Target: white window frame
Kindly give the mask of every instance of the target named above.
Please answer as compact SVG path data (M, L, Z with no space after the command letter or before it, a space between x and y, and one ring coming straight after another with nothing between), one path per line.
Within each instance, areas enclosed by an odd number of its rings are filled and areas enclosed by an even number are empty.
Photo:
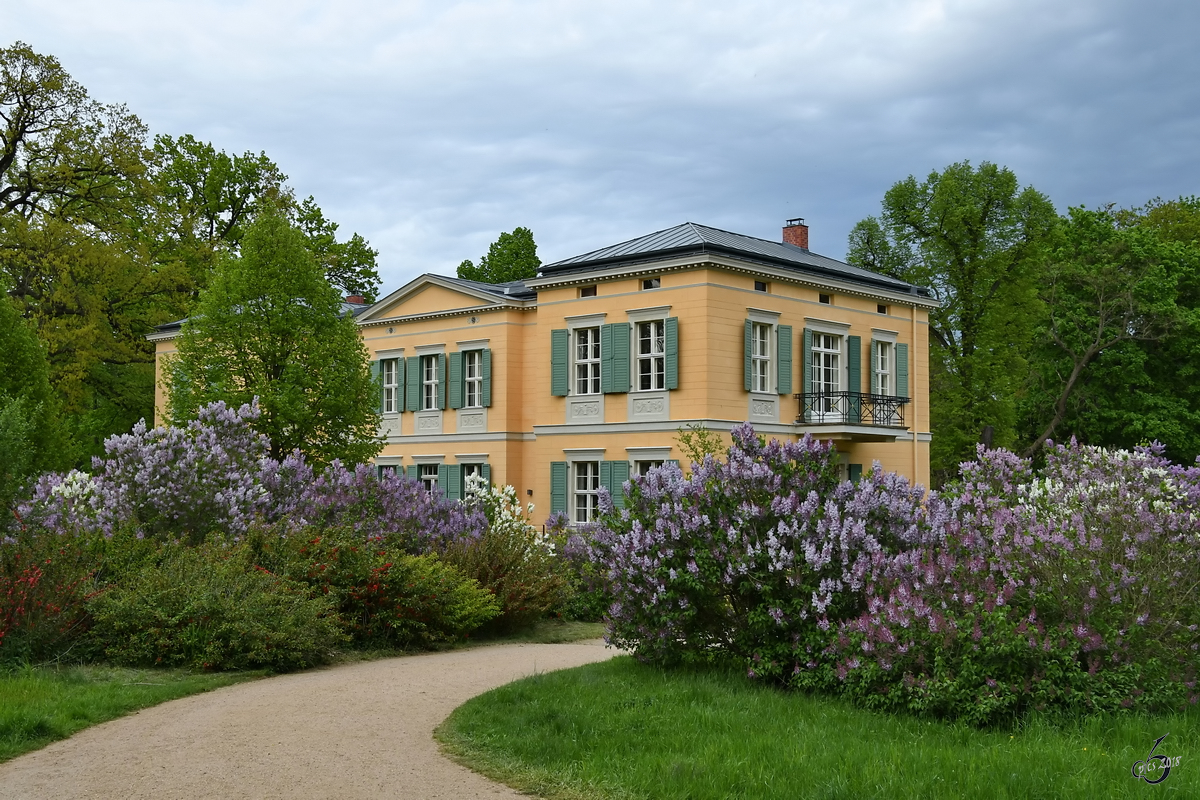
M894 343L882 340L875 340L875 351L872 355L875 379L876 385L872 387L874 395L892 396L895 392L894 375L895 358Z
M648 473L650 469L660 467L665 463L666 459L641 459L633 462L633 467L632 474L638 476L644 476Z
M572 394L578 396L589 396L601 394L601 326L582 326L571 329ZM589 348L584 358L580 358L581 347ZM581 368L587 371L587 375L581 375ZM586 336L586 342L580 342ZM584 390L579 390L582 385Z
M438 489L438 479L440 463L418 463L418 478L428 492L435 493Z
M399 403L401 392L398 382L398 358L393 358L381 359L381 373L384 397L383 414L392 414L399 413L401 409Z
M816 331L812 335L813 339L810 366L813 371L813 392L818 395L842 392L844 367L843 350L846 338L839 334ZM836 411L837 399L832 397L824 397L822 401L822 407L819 411L826 414Z
M751 392L764 394L772 391L772 346L775 335L775 324L751 320Z
M483 356L481 350L468 350L463 352L462 363L464 382L463 408L482 408L483 368Z
M419 366L421 371L421 385L420 410L425 411L440 410L437 400L438 388L438 366L439 356L435 354L425 354L420 356Z
M651 320L634 322L636 348L634 386L636 391L666 391L666 318L658 318ZM648 330L650 334L647 338L643 336L643 330ZM648 378L647 384L643 386L643 378Z

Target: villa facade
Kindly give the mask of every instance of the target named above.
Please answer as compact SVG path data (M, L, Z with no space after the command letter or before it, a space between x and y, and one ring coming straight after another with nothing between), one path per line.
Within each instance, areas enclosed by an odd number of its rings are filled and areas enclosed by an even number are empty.
M578 523L592 519L601 486L618 496L624 479L668 460L683 460L677 437L681 428L700 425L724 435L745 420L766 436L795 440L807 433L835 442L845 478L855 478L874 462L927 486L929 478L928 310L937 305L926 290L810 252L807 229L801 220L790 220L779 243L689 223L541 267L537 278L503 285L425 274L370 306L352 307L380 382L383 449L375 462L381 470L401 470L452 497L462 497L466 476L478 472L497 484L511 484L544 515L562 510ZM160 355L174 351L172 330L155 333Z

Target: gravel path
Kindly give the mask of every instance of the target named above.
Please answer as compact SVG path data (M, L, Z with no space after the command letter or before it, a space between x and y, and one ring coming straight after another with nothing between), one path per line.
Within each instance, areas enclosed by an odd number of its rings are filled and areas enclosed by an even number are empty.
M511 644L389 659L283 676L232 686L170 702L82 731L73 737L0 765L0 798L155 798L294 798L298 800L313 798L514 798L523 796L453 763L440 754L431 732L453 709L471 697L524 676L605 660L615 654L598 641L567 644Z

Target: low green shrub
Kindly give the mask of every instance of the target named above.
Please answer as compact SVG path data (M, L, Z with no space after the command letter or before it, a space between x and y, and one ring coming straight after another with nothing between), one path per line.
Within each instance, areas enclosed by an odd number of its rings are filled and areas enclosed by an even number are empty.
M472 484L467 504L481 507L488 520L487 530L476 539L460 538L447 545L441 554L443 558L495 595L500 604L500 614L489 624L488 629L498 632L511 632L528 626L551 613L561 611L572 595L566 564L557 552L553 540L528 523L513 486L489 487L479 482Z
M88 606L94 622L90 637L96 650L115 663L137 666L184 666L214 670L267 668L284 672L324 662L334 647L345 640L334 603L325 597L313 596L306 584L248 565L240 548L211 544L198 547L164 546L158 560L136 568L90 600Z
M366 541L351 529L330 528L311 538L278 536L269 531L256 531L247 539L255 565L305 583L315 595L327 597L338 610L354 643L361 646L427 647L460 638L497 616L501 608L492 594L435 555L412 556L379 540Z

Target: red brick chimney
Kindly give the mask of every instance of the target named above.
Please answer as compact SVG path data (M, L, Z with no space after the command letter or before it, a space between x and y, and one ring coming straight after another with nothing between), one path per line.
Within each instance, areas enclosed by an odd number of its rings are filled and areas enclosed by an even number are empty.
M345 298L345 302L351 304L358 304L360 305L365 304L365 300L363 296L359 295L347 295Z
M783 242L808 250L809 245L809 228L804 222L803 218L796 218L787 220L783 229L782 234Z

